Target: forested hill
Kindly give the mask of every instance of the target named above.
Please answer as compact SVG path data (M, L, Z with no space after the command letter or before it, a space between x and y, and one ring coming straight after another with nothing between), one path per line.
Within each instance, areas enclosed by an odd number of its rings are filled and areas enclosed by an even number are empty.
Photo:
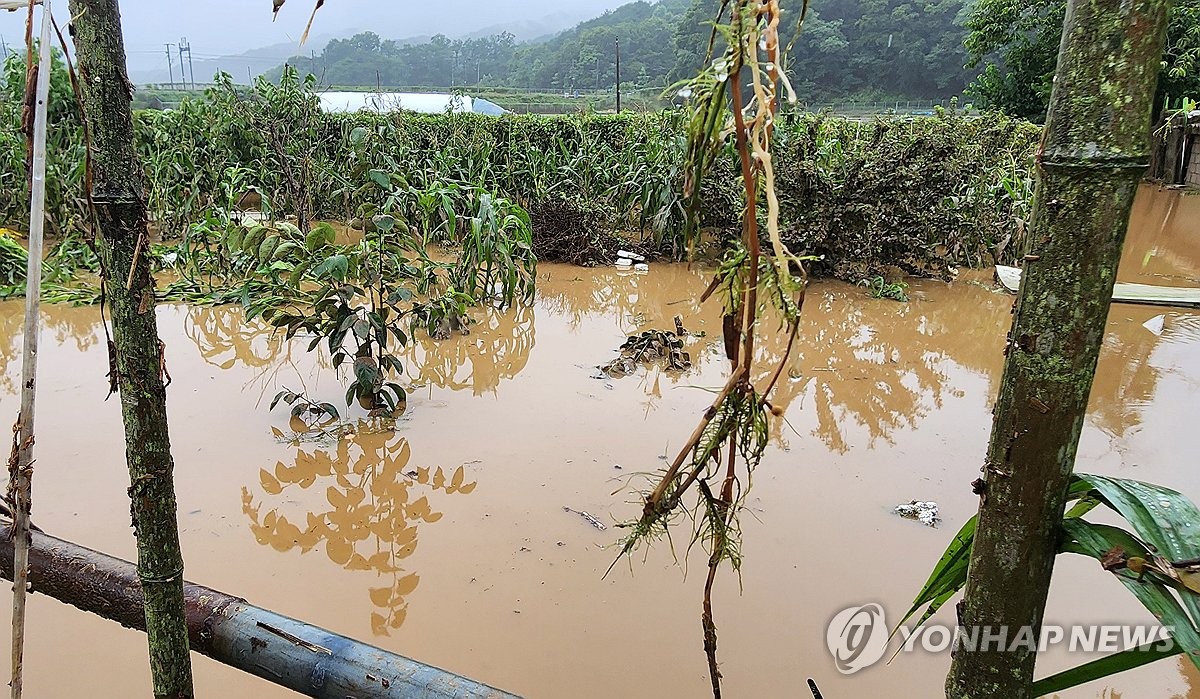
M615 81L616 43L620 39L622 79L632 87L664 87L696 70L703 59L711 30L713 0L663 0L630 3L544 41L520 44L508 33L481 38L453 39L440 35L419 43L393 41L368 33L330 42L323 52L289 61L301 71L316 74L324 84L342 86L508 87L567 91L611 88ZM963 67L967 60L963 44L967 0L818 0L812 3L802 31L790 56L789 77L807 99L871 95L883 97L940 97L959 93L974 76ZM281 68L268 75L277 78Z

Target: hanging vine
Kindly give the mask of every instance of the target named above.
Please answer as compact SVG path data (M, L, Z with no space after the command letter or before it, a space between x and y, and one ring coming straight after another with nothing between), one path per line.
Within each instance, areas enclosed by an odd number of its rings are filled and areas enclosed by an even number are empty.
M721 675L717 660L717 631L712 608L712 591L718 570L724 562L738 572L741 562L739 516L754 473L768 444L768 419L782 415L769 398L786 366L797 335L807 278L804 263L810 259L794 255L781 239L771 148L781 92L792 102L796 98L779 63L787 50L780 46L781 9L779 0L722 0L710 39L708 65L697 77L673 87L690 96L684 197L689 201L688 226L692 249L700 238L701 183L732 141L740 166L743 189L742 236L723 256L710 287L701 298L702 304L715 294L722 300L724 345L732 373L691 435L651 492L644 494L642 516L624 526L631 530L621 545L622 556L631 554L642 544L665 535L681 513L692 512L692 545L699 543L709 554L703 601L702 626L713 696L721 697ZM789 339L785 353L765 384L756 387L751 380L760 315L768 302L781 312ZM769 249L764 253L761 239L764 226ZM805 2L800 11L801 22L808 6ZM695 497L692 509L683 503Z

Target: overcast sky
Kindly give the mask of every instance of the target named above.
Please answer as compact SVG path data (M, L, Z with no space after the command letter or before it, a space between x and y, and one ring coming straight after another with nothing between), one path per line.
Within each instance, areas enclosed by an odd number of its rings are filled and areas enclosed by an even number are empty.
M240 53L246 50L299 39L316 0L288 0L276 22L272 22L272 0L120 0L130 67L166 62L164 43L177 43L181 37L188 37L195 59ZM583 19L623 4L624 0L440 0L434 4L408 0L328 0L317 15L314 35L345 35L354 31L371 30L388 39L441 33L456 37L497 24L566 13ZM11 48L23 42L23 16L0 11L0 34ZM67 15L67 0L54 0L55 15L61 19ZM322 48L305 46L305 50Z

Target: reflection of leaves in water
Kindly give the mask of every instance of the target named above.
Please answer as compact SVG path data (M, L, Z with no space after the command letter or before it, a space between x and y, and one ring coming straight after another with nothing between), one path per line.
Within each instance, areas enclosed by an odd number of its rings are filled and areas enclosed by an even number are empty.
M189 307L185 324L185 332L197 347L206 363L221 369L229 369L240 363L253 368L263 368L279 360L281 351L286 344L282 335L274 332L273 327L257 322L248 323L241 308L236 306L218 306L214 307Z
M801 379L784 382L778 387L773 401L784 407L794 400L810 400L816 419L815 433L835 452L844 453L850 448L847 427L855 424L865 429L872 445L877 440L891 441L894 430L915 427L933 411L942 407L947 390L960 391L961 387L951 385L951 373L956 365L985 375L994 371L988 360L999 350L1002 324L1007 318L1007 304L984 291L963 286L944 293L936 302L898 305L875 300L865 300L839 285L839 292L825 292L817 311L803 316L797 352L789 370ZM783 354L782 338L764 344L764 352Z
M414 335L419 341L408 346L404 353L407 369L417 371L414 382L457 390L471 389L475 395L495 391L503 380L512 379L525 369L535 339L533 310L526 305L502 311L486 309L481 321L471 325L471 335L453 337L446 340L433 340L423 333ZM296 342L308 342L304 339L290 342L268 325L258 322L247 322L240 306L189 308L184 330L208 364L224 370L240 364L260 370L255 378L265 385L284 365L293 364L292 349ZM331 367L323 351L315 361L320 368Z
M102 338L99 310L95 307L78 308L48 305L42 307L43 332L41 336L43 345L48 343L47 331L53 332L54 344L65 347L70 340L81 354L99 343ZM7 367L19 367L18 359L21 349L22 328L24 316L24 300L0 301L0 363ZM16 391L16 371L7 371L0 375L0 391L11 393Z
M339 441L334 452L298 449L293 463L277 462L273 469L261 469L258 484L265 496L257 503L249 488L243 487L243 511L258 542L284 553L298 548L303 555L321 546L330 560L349 571L373 571L377 577L390 578L388 584L368 589L372 604L380 609L371 615L372 632L382 636L403 625L407 612L406 597L418 587L419 574L403 570L400 563L416 550L419 524L437 522L444 515L434 510L427 492L470 494L478 484L467 481L463 466L448 474L443 468L407 467L412 455L407 439L396 435L360 433ZM264 512L265 500L278 500L290 490L308 490L316 486L325 488L325 501L320 509L303 514L303 524L297 524L276 506Z
M777 385L771 403L786 410L793 403L812 414L816 434L832 450L845 453L850 447L850 428L862 427L871 441L890 440L897 429L915 428L950 395L958 395L962 387L953 385L954 372L968 371L992 379L1000 367L1003 332L1010 322L1011 299L965 283L948 289L931 283L924 294L932 298L902 305L863 298L858 289L839 283L821 283L810 289L809 303L821 306L816 312L804 314L795 351L787 369L788 378ZM673 314L682 313L689 328L702 316L710 329L718 326L712 310L696 308L695 302L708 283L702 271L664 266L645 276L619 277L611 270L580 270L575 281L563 279L543 284L538 296L547 308L577 323L592 315L616 316L620 325L637 316L646 327L669 326ZM767 311L762 320L764 330L756 347L756 385L763 385L784 353L788 337L776 314ZM718 341L693 351L694 364L706 367L726 363ZM661 374L652 368L643 377L648 413L661 398ZM771 422L772 439L782 441L788 428L781 422ZM694 376L682 380L695 384Z
M495 392L502 381L512 379L525 369L535 340L535 315L531 306L521 305L503 311L487 308L480 313L483 317L470 326L470 334L456 336L440 341L421 336L422 342L410 344L405 350L406 367L417 374L411 378L418 383L456 391L470 389L474 395Z
M555 270L556 277L549 277L539 282L538 303L553 313L564 316L571 327L578 328L588 316L615 315L622 319L637 318L640 322L626 328L629 333L637 327L672 327L672 317L683 312L685 324L689 323L698 298L711 281L702 267L686 268L681 265L663 265L648 274L621 272L610 268Z
M1110 437L1120 438L1142 424L1142 411L1153 399L1163 374L1171 374L1171 368L1160 364L1161 360L1155 360L1155 352L1161 345L1175 343L1192 343L1200 339L1200 316L1182 311L1162 313L1160 309L1139 309L1125 312L1130 314L1126 321L1110 322L1104 344L1100 369L1096 374L1089 406L1091 420ZM1141 324L1160 313L1166 316L1163 332L1158 336ZM1115 366L1121 370L1106 370Z

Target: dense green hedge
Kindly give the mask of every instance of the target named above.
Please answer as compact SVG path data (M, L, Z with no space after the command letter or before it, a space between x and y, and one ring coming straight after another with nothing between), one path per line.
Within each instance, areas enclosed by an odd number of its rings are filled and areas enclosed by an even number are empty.
M295 80L280 86L259 85L254 100L244 101L231 89L218 88L174 111L137 113L137 139L146 164L152 214L166 235L179 235L209 207L227 206L252 185L282 213L351 220L379 203L380 189L369 185L371 170L400 174L417 190L437 179L476 184L524 204L538 220L562 220L561 207L574 201L590 215L576 218L626 235L644 233L650 248L681 254L683 123L679 113L574 116L570 117L388 114L321 114L309 88ZM850 279L892 264L917 274L938 274L948 265L977 265L992 261L988 252L1022 228L1031 195L1030 163L1038 131L1027 123L1000 116L883 117L865 122L804 113L780 120L775 160L784 229L795 250L827 256L822 270ZM736 231L739 214L739 178L731 152L705 186L703 224L719 231ZM51 169L63 180L51 214L58 232L79 224L79 148L71 147L51 152ZM0 189L0 220L22 226L26 198L13 171ZM0 161L16 171L23 167L12 112L0 112ZM539 205L555 206L555 217L538 216ZM534 230L534 237L560 233Z

